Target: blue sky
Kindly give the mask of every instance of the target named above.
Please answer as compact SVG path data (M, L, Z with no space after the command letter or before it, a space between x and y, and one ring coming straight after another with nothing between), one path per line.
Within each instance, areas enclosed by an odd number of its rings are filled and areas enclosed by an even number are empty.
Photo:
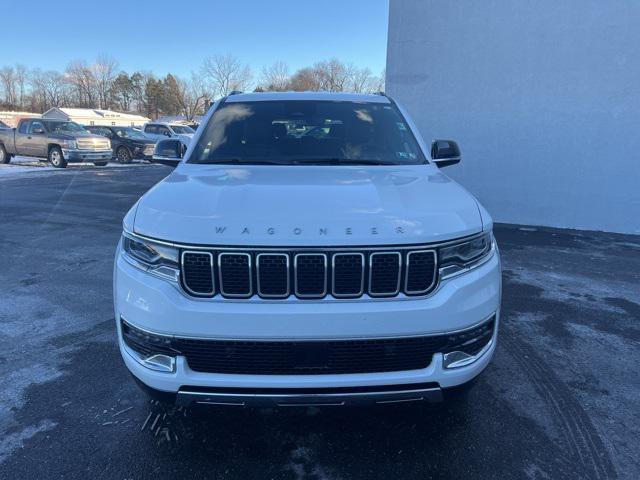
M291 71L319 60L336 57L370 69L377 75L385 67L388 11L388 0L295 0L173 1L109 0L102 2L88 0L32 0L12 3L10 21L2 21L3 46L0 66L21 63L30 68L63 70L70 61L78 59L94 60L98 54L105 53L118 60L120 68L127 71L150 70L161 76L169 71L188 77L191 70L197 70L205 57L215 53L231 53L252 66L256 76L263 65L279 60L286 61Z

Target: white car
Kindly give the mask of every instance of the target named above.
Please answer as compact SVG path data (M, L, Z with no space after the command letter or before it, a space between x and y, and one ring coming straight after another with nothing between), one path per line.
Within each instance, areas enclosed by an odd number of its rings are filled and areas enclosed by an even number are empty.
M195 130L188 126L180 124L159 122L150 122L145 124L142 129L143 133L149 138L156 141L168 138L176 138L181 140L184 145L188 146L195 133Z
M124 362L142 388L155 397L182 405L195 403L241 405L339 405L417 401L438 402L466 386L486 368L495 350L500 317L501 267L490 215L471 195L439 170L461 160L455 141L436 141L429 150L404 110L388 96L326 93L243 93L231 95L214 104L185 155L179 142L170 138L157 144L155 159L178 167L142 197L124 217L122 237L115 256L114 301L119 344Z

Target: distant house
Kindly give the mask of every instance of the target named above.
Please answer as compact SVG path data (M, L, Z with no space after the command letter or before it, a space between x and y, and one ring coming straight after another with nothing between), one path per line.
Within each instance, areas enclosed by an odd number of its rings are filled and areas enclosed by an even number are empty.
M138 115L107 110L76 108L53 107L42 115L43 118L58 119L72 121L82 125L125 126L140 126L149 121L149 118Z
M19 120L23 118L27 118L40 117L40 114L26 112L4 111L0 111L0 121L7 125L9 127L16 127Z

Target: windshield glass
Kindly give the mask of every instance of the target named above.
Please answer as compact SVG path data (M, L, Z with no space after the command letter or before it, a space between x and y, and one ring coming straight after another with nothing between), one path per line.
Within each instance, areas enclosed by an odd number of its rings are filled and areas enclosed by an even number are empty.
M410 129L394 105L386 103L377 103L334 101L286 101L228 102L219 107L206 127L188 162L205 164L222 163L274 163L291 165L298 164L392 164L397 165L427 163Z
M90 133L80 125L74 122L44 122L47 126L49 131L53 133Z
M148 138L139 131L132 128L115 128L113 129L116 133L116 135L122 138L139 139L144 140Z
M195 132L194 130L187 126L179 125L171 125L171 129L177 134L194 134Z

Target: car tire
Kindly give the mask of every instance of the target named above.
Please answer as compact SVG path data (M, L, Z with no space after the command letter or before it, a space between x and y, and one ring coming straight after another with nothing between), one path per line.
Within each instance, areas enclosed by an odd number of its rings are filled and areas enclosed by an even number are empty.
M129 149L125 147L119 147L116 153L116 157L119 163L124 164L128 164L132 162L132 155Z
M61 149L58 147L51 147L47 157L49 162L56 168L66 168L68 162L64 158Z
M102 167L106 166L109 163L107 162L93 162L95 166Z
M11 155L9 155L6 151L5 147L2 145L0 145L0 164L6 164L10 163L11 159Z

